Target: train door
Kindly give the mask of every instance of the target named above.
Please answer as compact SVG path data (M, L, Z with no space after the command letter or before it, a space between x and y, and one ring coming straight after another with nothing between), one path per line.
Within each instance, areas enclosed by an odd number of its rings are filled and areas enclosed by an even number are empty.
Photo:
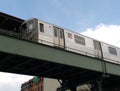
M99 41L93 40L94 47L94 51L95 57L100 58L102 58L102 52L101 43Z
M54 40L55 46L62 48L64 48L64 30L56 27L54 27Z

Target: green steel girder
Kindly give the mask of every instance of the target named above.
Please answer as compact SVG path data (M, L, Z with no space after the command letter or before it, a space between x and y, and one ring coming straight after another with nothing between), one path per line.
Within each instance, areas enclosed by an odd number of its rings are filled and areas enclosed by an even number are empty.
M104 72L103 69L104 69L103 67L106 66L106 72L109 74L117 75L120 76L120 66L112 63L105 62L105 65L103 66L103 61L99 59L89 57L74 53L62 50L62 49L55 48L48 46L32 42L31 42L24 40L18 39L13 37L2 35L0 35L0 51L3 52L13 54L29 57L33 58L47 61L52 62L68 65L81 68L91 70L100 72Z
M106 64L106 73L110 73L111 74L120 76L120 64L114 64L107 62L106 62L105 66Z

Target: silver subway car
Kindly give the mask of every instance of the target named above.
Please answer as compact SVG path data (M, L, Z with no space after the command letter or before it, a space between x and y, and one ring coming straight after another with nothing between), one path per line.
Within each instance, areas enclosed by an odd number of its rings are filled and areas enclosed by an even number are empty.
M26 39L34 41L40 43L55 47L60 48L64 50L66 50L77 53L101 59L104 59L106 61L115 63L119 64L120 62L120 48L102 42L88 37L71 31L67 29L45 22L41 20L39 20L35 18L34 18L26 21L22 24L20 28L21 28L22 37Z

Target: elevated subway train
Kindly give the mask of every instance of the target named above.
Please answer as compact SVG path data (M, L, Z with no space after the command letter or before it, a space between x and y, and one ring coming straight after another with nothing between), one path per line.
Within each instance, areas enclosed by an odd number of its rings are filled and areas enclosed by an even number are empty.
M22 38L23 37L33 41L44 44L55 47L58 47L62 49L77 53L97 58L102 59L106 61L115 63L120 64L120 48L102 42L85 36L68 30L52 24L39 20L35 18L34 18L26 21L22 24L20 28L22 34Z

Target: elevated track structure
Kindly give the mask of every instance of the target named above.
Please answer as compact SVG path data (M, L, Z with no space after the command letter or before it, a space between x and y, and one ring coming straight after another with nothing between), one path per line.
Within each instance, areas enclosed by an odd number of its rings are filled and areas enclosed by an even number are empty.
M16 34L19 32L19 26L25 21L22 19L20 19L0 12L0 71L5 72L21 74L44 77L58 79L61 84L61 88L58 88L58 91L64 91L67 89L71 89L71 91L76 91L76 87L79 85L86 84L90 85L90 87L91 91L108 91L104 89L106 89L111 88L109 87L116 88L120 83L120 64L111 63L104 60L99 59L90 57L86 55L83 55L64 50L57 48L30 41L19 37L21 36Z

